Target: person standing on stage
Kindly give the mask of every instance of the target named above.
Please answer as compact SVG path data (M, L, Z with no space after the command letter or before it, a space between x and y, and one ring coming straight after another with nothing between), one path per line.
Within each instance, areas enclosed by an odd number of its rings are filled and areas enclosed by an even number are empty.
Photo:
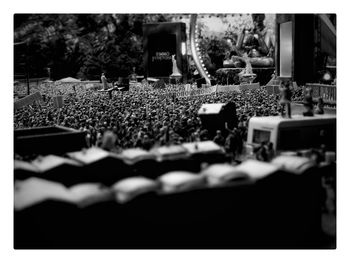
M284 117L291 118L291 106L292 92L290 88L290 84L289 81L285 80L285 81L283 80L280 87L280 100L279 102L281 106L281 116Z
M108 89L108 85L107 80L104 73L103 72L101 76L101 80L103 87L103 89L106 90Z

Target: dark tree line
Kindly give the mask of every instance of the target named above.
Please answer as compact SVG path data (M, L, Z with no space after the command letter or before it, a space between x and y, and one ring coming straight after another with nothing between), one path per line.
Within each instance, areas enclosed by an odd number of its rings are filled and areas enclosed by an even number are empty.
M51 79L55 80L69 76L84 79L99 79L101 72L105 72L107 77L112 79L130 74L134 66L137 74L143 74L142 24L149 22L162 22L167 21L166 15L160 14L14 14L14 65L15 74L27 71L31 77L47 77L49 67Z

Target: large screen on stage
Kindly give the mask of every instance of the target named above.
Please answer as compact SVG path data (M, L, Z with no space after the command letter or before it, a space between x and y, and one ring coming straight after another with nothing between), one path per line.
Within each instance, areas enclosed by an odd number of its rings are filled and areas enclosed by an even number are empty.
M149 75L159 77L169 77L172 73L172 55L176 55L176 34L154 34L148 37L148 55L149 53L148 65Z
M184 43L186 43L186 24L181 22L160 22L158 23L147 23L143 25L143 47L144 51L143 53L145 73L145 77L159 78L168 79L172 72L172 55L175 55L177 66L183 77L183 81L186 81L187 63L187 54L182 52L181 48Z
M293 48L292 21L288 21L290 22L281 23L280 26L280 41L279 45L280 49L280 76L283 77L288 77L288 78L292 77L292 68Z

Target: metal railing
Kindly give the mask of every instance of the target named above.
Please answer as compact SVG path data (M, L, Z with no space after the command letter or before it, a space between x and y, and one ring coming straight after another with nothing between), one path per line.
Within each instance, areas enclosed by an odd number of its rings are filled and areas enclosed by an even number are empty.
M307 83L305 87L303 89L305 95L306 89L311 89L312 93L312 97L315 99L316 97L316 99L320 97L323 98L324 102L327 103L335 104L336 102L336 86L334 85L330 85L314 83Z

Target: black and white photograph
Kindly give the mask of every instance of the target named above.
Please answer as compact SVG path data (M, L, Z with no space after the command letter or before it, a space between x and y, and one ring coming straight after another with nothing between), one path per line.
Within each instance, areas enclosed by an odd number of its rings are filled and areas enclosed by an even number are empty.
M13 250L197 250L337 250L337 155L337 12L260 12L241 12L230 7L224 12L125 12L112 9L106 12L14 12L12 42L13 58L11 99L12 139L13 206Z

